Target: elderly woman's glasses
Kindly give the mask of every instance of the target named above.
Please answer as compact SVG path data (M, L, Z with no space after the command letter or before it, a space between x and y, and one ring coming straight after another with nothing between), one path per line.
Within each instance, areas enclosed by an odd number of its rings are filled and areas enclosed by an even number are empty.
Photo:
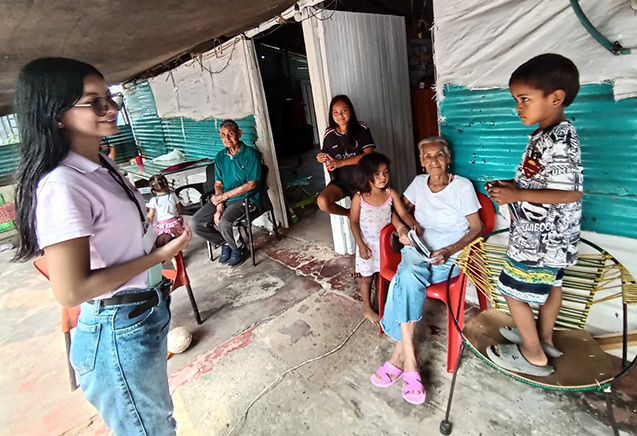
M99 97L94 99L87 103L76 104L72 107L91 107L96 115L100 117L106 115L110 106L115 106L118 111L122 108L124 103L123 94L118 93L105 97Z

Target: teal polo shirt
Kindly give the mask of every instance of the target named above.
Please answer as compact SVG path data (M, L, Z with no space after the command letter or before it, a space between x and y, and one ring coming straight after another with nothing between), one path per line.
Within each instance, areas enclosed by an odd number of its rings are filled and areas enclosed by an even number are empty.
M215 159L215 180L223 182L224 192L238 187L250 181L256 180L258 190L261 179L261 160L258 151L242 142L239 152L232 156L226 148L218 152ZM226 200L230 202L244 199L250 192ZM253 199L256 204L260 205L260 197L258 193Z

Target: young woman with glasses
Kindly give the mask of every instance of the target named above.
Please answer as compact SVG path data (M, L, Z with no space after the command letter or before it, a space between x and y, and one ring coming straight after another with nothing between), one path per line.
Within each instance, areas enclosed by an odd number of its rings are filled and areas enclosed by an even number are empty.
M56 299L64 306L72 307L81 304L81 313L71 349L70 358L86 397L96 408L115 435L149 434L156 435L175 435L175 428L167 379L166 338L170 322L169 287L161 277L161 264L186 248L191 237L190 229L160 248L154 248L155 231L146 221L146 210L143 199L119 173L115 163L99 152L102 137L117 133L117 113L121 106L121 96L110 94L103 77L94 67L78 61L62 58L43 58L32 61L21 70L17 85L17 106L21 137L21 161L17 176L17 218L20 241L16 259L26 259L43 251L48 263L51 286Z

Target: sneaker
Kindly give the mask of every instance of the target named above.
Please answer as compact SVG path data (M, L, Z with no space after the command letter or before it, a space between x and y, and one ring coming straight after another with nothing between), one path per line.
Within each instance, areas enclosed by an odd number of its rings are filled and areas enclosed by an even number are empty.
M221 248L221 254L219 258L219 263L223 264L228 263L231 257L232 251L232 249L227 244L223 244Z
M232 250L232 253L228 265L232 267L235 267L243 263L245 259L244 257L243 250L241 249L235 249L237 250Z

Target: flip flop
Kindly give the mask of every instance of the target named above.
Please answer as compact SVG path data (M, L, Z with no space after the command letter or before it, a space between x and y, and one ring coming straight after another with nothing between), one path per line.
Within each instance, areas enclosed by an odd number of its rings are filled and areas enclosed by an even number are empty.
M539 366L530 363L521 353L517 344L498 344L498 351L492 346L488 347L486 351L489 358L498 366L504 369L530 375L542 377L547 376L554 372L554 368L550 365Z
M420 405L424 403L426 398L426 392L422 383L420 374L416 370L411 372L404 372L403 379L405 383L402 389L403 398L409 403L416 405Z
M370 377L370 381L377 387L385 388L390 386L394 384L403 374L403 370L393 365L390 361L386 361L382 366L378 368L376 372ZM381 381L377 381L379 380L373 375L380 377ZM393 379L389 376L395 376Z
M516 344L522 344L522 339L518 329L514 327L501 327L499 330L500 334L506 339ZM542 341L541 342L541 346L547 356L553 358L557 358L563 355L561 351L554 346Z

